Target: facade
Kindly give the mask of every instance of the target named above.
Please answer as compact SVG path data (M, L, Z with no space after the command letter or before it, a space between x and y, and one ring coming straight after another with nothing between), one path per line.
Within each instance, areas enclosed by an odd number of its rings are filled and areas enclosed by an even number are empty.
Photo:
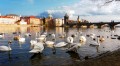
M54 27L55 25L54 20L51 14L49 14L47 18L43 18L43 24L48 27Z
M25 20L23 19L16 22L18 25L27 25L27 22L23 21Z
M34 16L29 16L31 17L21 17L21 19L24 19L25 23L26 21L28 25L40 25L41 23L41 19Z
M20 17L22 17L15 14L9 14L5 16L10 17L15 19L15 21L21 20L20 19Z
M55 26L58 27L65 25L64 24L64 20L62 19L56 18L58 19L54 19Z
M41 24L40 19L33 16L30 16L30 24L33 25L40 25Z
M11 17L5 16L0 16L0 24L15 24L16 21L17 20Z

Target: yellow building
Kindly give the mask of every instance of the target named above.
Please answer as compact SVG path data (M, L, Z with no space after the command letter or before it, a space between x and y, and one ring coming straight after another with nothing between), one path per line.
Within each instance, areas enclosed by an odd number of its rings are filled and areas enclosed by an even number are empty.
M64 24L64 20L59 18L55 19L54 20L55 26L58 27L65 25Z
M21 17L21 21L23 18L25 22L27 22L28 25L41 25L42 24L42 20L41 19L34 16L31 16L27 17Z
M40 25L41 24L40 19L32 16L30 16L30 24L33 25Z

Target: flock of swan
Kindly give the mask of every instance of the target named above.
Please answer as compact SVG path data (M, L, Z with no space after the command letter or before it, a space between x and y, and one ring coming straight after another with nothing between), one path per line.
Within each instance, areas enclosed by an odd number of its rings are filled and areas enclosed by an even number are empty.
M28 52L33 53L42 53L45 48L45 46L55 48L66 47L64 46L69 45L67 49L65 50L68 51L72 51L77 52L77 49L78 49L83 45L87 43L87 41L86 37L90 37L90 39L88 39L92 42L89 42L89 45L96 46L98 47L100 45L100 41L104 41L105 40L104 37L99 38L101 37L95 37L97 36L93 33L86 35L87 36L82 35L82 32L76 32L76 33L69 36L68 37L65 33L58 37L61 38L65 38L66 40L67 41L63 41L56 43L55 40L56 42L56 37L57 37L55 33L49 34L46 32L41 33L43 34L37 33L36 32L36 36L34 40L30 40L31 48L32 49ZM13 49L9 46L12 44L12 41L8 41L8 46L0 46L0 51L10 51ZM20 35L19 36L15 36L14 39L19 41L20 42L25 42L26 41L25 38ZM79 38L79 42L75 43L74 40L75 37L79 37L78 40ZM30 35L32 34L29 33L25 34L25 36L32 36ZM50 35L52 40L47 40L48 35L49 37ZM4 37L4 34L0 34L0 38ZM75 48L76 50L74 50Z

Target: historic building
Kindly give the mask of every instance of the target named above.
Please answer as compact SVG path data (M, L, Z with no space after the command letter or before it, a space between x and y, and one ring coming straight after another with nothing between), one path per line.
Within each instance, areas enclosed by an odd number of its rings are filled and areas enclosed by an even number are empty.
M25 23L26 21L28 25L41 25L42 21L41 19L34 16L30 16L28 17L21 17L21 20L24 19Z
M58 27L65 25L64 24L64 20L59 18L55 18L57 19L54 19L55 26Z
M11 14L9 14L5 16L10 17L14 19L15 19L15 21L21 20L20 19L21 15Z
M5 16L0 16L0 24L15 24L16 20L16 19L11 17Z
M67 13L66 13L64 17L64 24L67 25L68 25L69 17Z
M22 19L16 22L18 25L27 25L27 22L24 21L24 19Z
M44 16L43 21L43 25L47 26L48 27L54 27L55 25L54 20L51 14L50 13L46 19Z
M79 17L78 15L77 22L80 23L81 22Z

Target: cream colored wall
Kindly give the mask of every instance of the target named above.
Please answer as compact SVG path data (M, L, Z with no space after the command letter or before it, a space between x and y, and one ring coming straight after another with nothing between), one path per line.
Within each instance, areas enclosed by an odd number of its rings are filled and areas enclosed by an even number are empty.
M14 24L16 21L16 19L12 18L0 18L0 24Z
M41 23L40 19L36 18L30 18L30 24L41 24Z
M62 26L64 24L64 20L60 19L56 19L54 20L57 27L58 26Z

